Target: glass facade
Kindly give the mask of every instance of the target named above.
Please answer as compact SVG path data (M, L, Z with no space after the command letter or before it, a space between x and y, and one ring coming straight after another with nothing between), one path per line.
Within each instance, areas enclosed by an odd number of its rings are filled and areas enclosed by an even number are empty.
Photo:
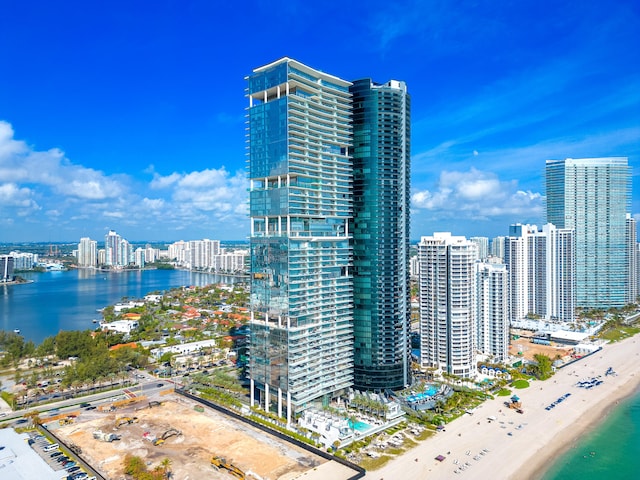
M353 103L353 187L354 209L353 225L354 311L354 384L357 389L376 390L405 388L410 382L410 299L409 278L410 144L410 99L404 82L391 81L384 84L375 84L369 79L355 81L350 89Z
M619 157L548 160L546 166L547 221L561 228L571 228L575 230L576 273L576 306L586 308L607 308L624 306L628 292L627 255L625 245L626 213L630 205L630 171L627 158Z
M285 58L256 70L248 78L248 122L251 232L251 332L250 369L252 406L256 400L267 409L275 402L278 414L290 422L293 414L315 403L326 403L353 385L353 298L351 217L352 213L351 106L350 83L310 68L291 59Z

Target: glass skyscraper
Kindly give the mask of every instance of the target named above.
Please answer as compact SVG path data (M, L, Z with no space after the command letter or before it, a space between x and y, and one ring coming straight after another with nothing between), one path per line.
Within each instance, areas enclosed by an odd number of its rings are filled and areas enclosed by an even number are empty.
M547 221L559 228L571 228L575 229L576 275L576 307L599 308L619 307L625 304L628 287L626 237L626 214L630 205L630 168L626 157L610 157L557 160L546 160L546 171Z
M251 317L250 358L251 404L270 409L271 405L289 424L296 413L346 394L349 388L376 390L402 388L410 383L409 203L410 195L410 101L405 83L393 80L381 85L366 79L352 83L314 69L287 57L257 69L247 78L251 237Z
M353 208L353 168L350 149L352 131L350 82L321 72L289 58L283 58L271 64L258 68L247 78L251 237L251 344L250 355L251 405L258 403L268 411L272 402L277 405L277 414L290 422L294 413L320 400L324 405L353 385L353 298L351 221Z
M410 383L410 282L409 265L410 155L410 100L405 83L393 80L383 84L377 84L368 79L354 81L350 89L353 105L353 187L354 209L353 233L354 245L354 386L359 389L376 390L403 388Z

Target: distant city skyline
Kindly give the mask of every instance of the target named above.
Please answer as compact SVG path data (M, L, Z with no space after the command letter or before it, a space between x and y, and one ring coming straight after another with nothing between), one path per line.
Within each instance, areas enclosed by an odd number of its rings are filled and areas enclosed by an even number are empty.
M397 79L410 85L412 100L411 240L443 230L470 237L507 235L510 223L544 224L544 162L551 159L625 156L634 172L640 161L640 90L640 55L639 6L633 1L564 4L526 1L506 6L485 0L471 5L432 1L367 2L367 9L331 1L316 6L295 0L282 5L274 17L271 4L252 0L243 9L196 0L187 4L157 4L153 9L116 1L101 9L72 1L60 5L36 0L27 4L16 2L4 5L0 31L7 47L0 51L0 242L71 242L83 237L102 239L112 228L133 242L209 238L246 241L249 231L245 130L245 75L251 68L288 56L343 78ZM640 213L640 189L634 174L631 214Z

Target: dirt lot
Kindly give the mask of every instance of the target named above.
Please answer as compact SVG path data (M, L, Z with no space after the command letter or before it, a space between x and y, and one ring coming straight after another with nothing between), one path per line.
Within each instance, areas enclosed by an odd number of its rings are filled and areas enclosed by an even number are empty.
M81 446L84 458L108 478L114 480L124 478L123 459L128 453L144 458L150 471L165 458L171 459L172 478L178 480L211 478L228 480L234 477L224 470L217 471L210 462L212 456L223 457L246 473L248 478L279 480L290 480L320 464L327 463L325 459L270 436L259 430L208 409L201 413L194 410L194 402L174 394L162 397L163 405L144 409L148 404L135 405L110 413L94 412L83 412L74 424L57 428L56 433L68 441ZM93 439L93 432L97 430L122 436L121 440L108 443ZM155 446L151 441L171 428L179 430L181 435L169 437L163 445ZM136 416L139 422L115 428L116 418Z
M533 360L535 354L543 354L548 356L554 361L557 355L564 357L571 354L573 350L573 347L563 346L551 346L535 344L526 339L513 340L508 351L512 355L518 355L519 351L523 353L520 356L528 360Z

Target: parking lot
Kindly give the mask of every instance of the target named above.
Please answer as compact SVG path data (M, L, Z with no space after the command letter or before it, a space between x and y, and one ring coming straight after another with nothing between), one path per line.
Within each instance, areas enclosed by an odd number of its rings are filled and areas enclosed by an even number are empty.
M51 469L60 473L61 478L65 475L71 480L96 480L96 477L91 475L84 470L78 463L72 452L64 452L57 443L53 443L46 437L34 430L29 436L29 442L33 450L48 464Z

